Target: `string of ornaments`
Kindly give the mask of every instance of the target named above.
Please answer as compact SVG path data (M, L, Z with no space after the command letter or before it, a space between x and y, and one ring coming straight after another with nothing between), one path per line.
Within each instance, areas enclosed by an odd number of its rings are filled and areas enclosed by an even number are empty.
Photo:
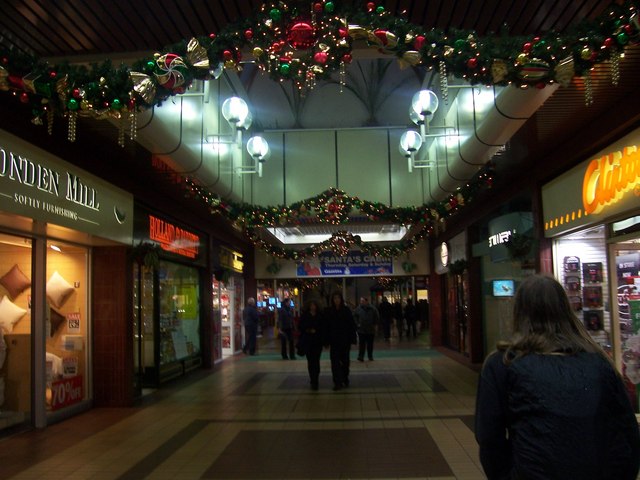
M53 120L50 111L68 120L68 140L75 141L77 117L123 119L122 131L128 128L132 133L129 137L135 140L136 114L141 110L160 105L171 96L184 93L194 81L217 78L224 69L241 70L242 52L250 52L253 61L276 81L293 81L301 89L312 89L317 82L338 75L343 84L355 42L364 42L383 53L396 56L402 65L422 65L440 72L441 91L446 103L449 74L467 80L472 84L501 85L515 84L521 87L543 88L550 83L570 84L574 76L584 77L586 104L594 102L590 70L598 63L610 61L613 86L620 80L620 57L626 45L640 43L640 17L636 3L631 1L615 4L595 21L583 21L566 33L549 32L528 37L510 35L506 32L481 38L473 31L460 30L447 33L438 29L428 29L393 15L377 2L350 2L335 0L317 1L271 1L263 4L253 16L228 25L217 33L181 41L162 49L152 57L140 59L132 65L113 66L110 60L88 67L61 63L53 65L14 49L0 46L0 91L10 92L21 102L31 108L35 125L47 123L47 132L52 133ZM125 135L121 134L118 141L123 146Z
M379 202L372 202L348 195L340 189L332 188L313 197L288 205L262 206L222 199L190 179L185 179L185 186L188 196L203 201L209 208L211 214L223 216L242 229L254 245L273 257L298 261L327 250L342 254L355 247L370 254L378 256L397 256L415 249L421 241L434 231L435 225L468 205L479 192L492 186L493 165L489 161L474 178L443 201L408 207L392 207ZM389 222L413 228L403 240L393 245L379 245L365 242L358 236L339 229L327 241L301 248L290 248L274 244L263 237L261 229L295 225L315 224L344 225L354 220L354 216L369 222Z

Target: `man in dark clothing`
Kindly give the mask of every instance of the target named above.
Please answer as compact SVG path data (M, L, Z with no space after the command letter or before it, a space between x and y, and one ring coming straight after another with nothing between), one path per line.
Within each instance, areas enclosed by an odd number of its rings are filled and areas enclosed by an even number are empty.
M295 360L294 339L293 331L294 327L293 313L290 306L290 300L286 298L281 301L281 308L278 313L278 326L281 344L281 350L282 358L286 360L287 359ZM289 348L287 353L287 344Z
M390 341L391 331L391 326L393 314L393 309L392 305L388 302L387 298L383 296L380 304L378 308L379 310L379 315L382 323L384 338L386 341Z
M350 360L350 348L351 344L356 344L357 340L356 327L351 311L345 304L341 293L337 292L331 296L331 305L326 309L327 335L327 342L330 347L330 354L334 391L349 386Z
M259 322L259 314L255 304L255 298L248 298L246 307L243 312L243 321L245 329L245 345L242 352L255 356L257 331Z
M410 338L412 334L414 340L417 336L416 325L416 307L414 306L411 298L409 298L404 309L404 314L405 320L407 327L407 338Z
M359 350L358 361L364 361L365 348L366 348L369 360L373 360L373 347L375 332L375 327L379 320L379 314L375 307L371 305L366 297L362 297L360 300L360 304L355 311L357 329L359 340Z

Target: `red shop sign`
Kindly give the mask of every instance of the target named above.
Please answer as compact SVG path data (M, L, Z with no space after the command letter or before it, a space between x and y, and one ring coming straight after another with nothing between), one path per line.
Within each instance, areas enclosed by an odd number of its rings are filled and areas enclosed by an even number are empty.
M78 403L83 399L83 377L80 375L52 382L52 402L51 409L56 410Z

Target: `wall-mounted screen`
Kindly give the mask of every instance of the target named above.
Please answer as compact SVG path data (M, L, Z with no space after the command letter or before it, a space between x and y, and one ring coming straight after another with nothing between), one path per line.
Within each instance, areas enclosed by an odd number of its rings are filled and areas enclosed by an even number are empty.
M515 293L515 287L514 280L510 279L503 280L492 280L492 292L493 296L498 297L512 297Z

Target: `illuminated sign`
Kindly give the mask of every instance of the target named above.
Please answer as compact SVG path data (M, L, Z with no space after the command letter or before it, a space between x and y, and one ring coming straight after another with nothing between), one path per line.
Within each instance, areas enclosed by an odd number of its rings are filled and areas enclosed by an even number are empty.
M225 267L237 272L242 273L244 265L243 260L243 255L240 253L231 250L221 246L221 250L219 256L221 266Z
M190 258L196 258L199 252L200 239L198 235L192 233L154 216L149 214L149 238L154 241L158 242L163 250L182 256Z
M640 176L640 156L635 145L624 148L623 152L618 151L604 155L590 162L585 172L583 183L582 195L584 210L587 214L600 213L605 206L618 202L627 192L636 189L636 184Z
M126 244L131 244L133 228L133 196L119 189L99 178L27 142L0 129L0 209L4 212L18 215L35 220L62 226Z
M490 236L488 240L490 248L495 246L504 244L508 243L511 237L512 233L515 233L515 231L504 231Z

